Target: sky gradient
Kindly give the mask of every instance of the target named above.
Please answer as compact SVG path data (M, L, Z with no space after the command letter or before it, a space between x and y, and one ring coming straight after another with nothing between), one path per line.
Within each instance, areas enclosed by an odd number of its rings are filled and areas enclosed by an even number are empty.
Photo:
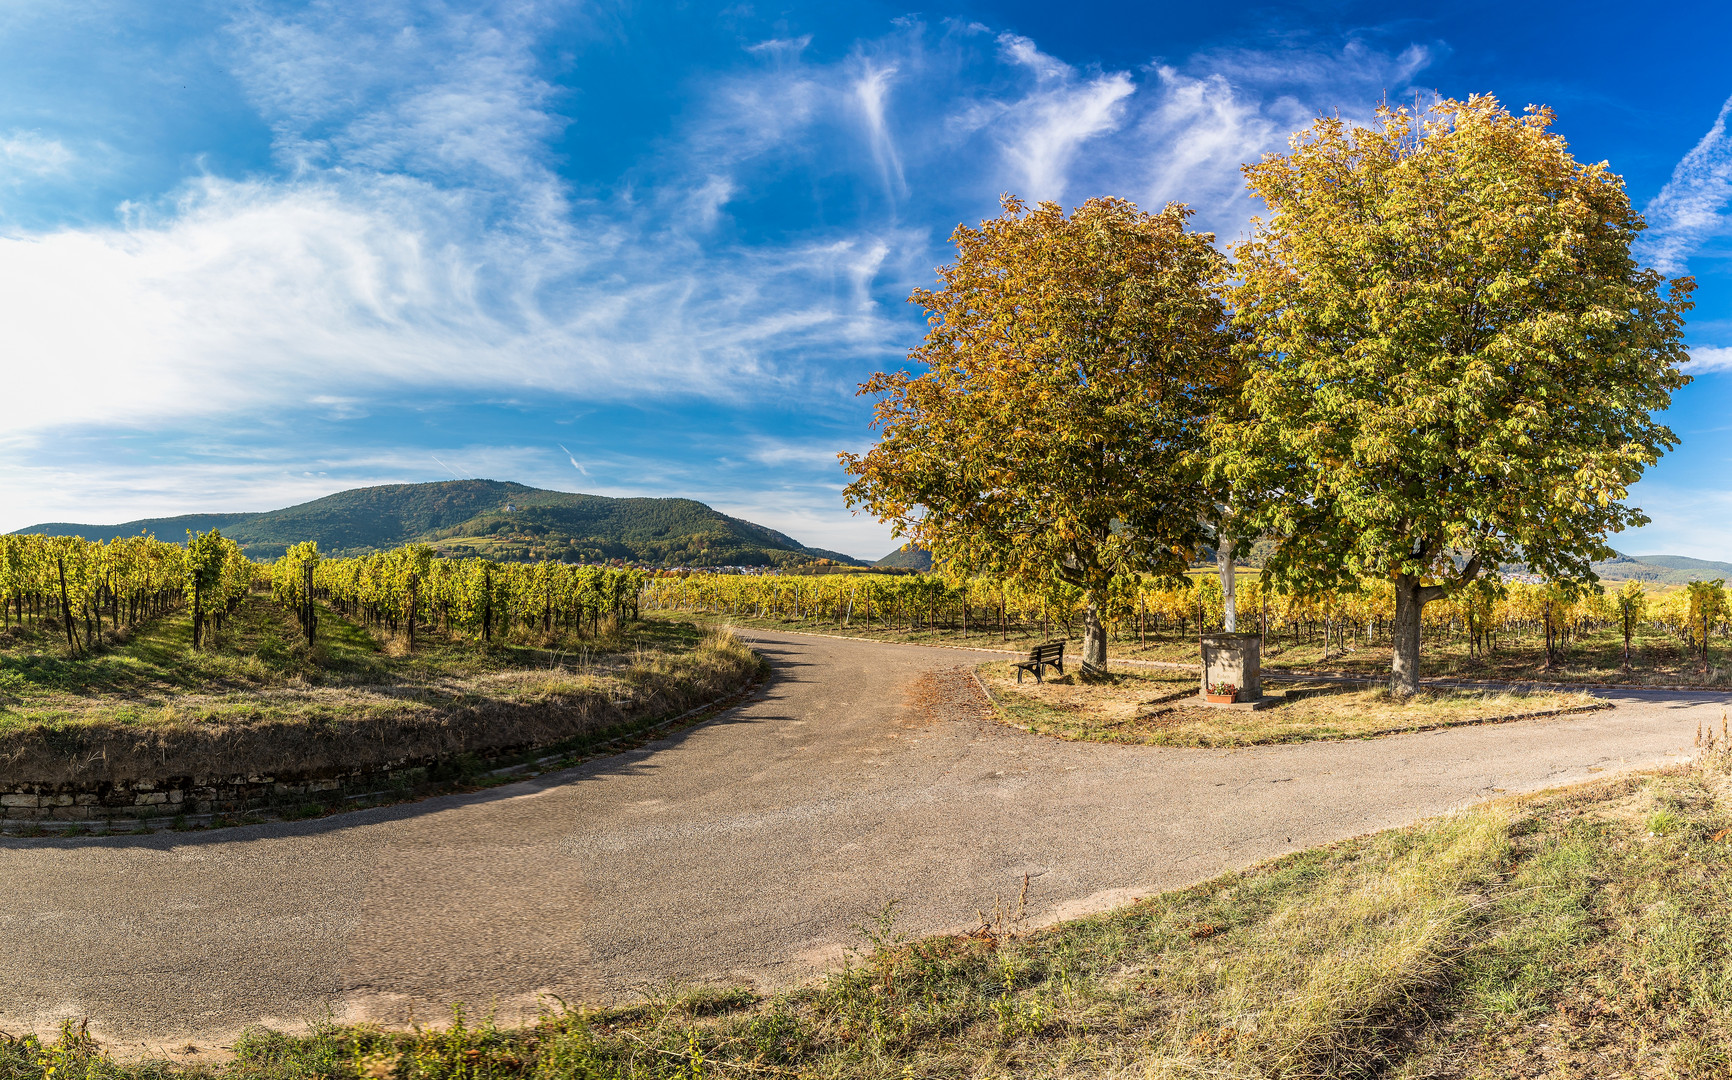
M0 531L51 519L101 523L191 511L266 510L363 484L479 477L609 495L682 495L782 530L809 544L875 558L894 546L887 527L843 507L836 452L869 446L869 404L854 391L873 371L900 363L925 326L905 297L947 259L949 230L994 214L1000 192L1072 205L1096 194L1188 203L1225 244L1241 237L1252 213L1238 170L1323 112L1365 119L1379 100L1491 92L1512 108L1548 103L1580 160L1608 160L1649 218L1643 261L1700 283L1689 331L1696 381L1677 395L1668 421L1683 441L1632 493L1654 524L1612 539L1621 551L1732 559L1732 426L1724 420L1732 376L1732 135L1726 131L1732 8L1682 2L1636 20L1629 4L1223 5L959 4L913 12L884 4L141 3L12 1L0 14L0 386Z

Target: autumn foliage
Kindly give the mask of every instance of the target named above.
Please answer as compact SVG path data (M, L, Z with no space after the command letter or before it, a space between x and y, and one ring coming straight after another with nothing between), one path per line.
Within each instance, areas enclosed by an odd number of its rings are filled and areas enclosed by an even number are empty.
M1092 199L1069 216L1050 202L1031 210L1007 196L1000 217L956 231L957 261L940 269L941 288L912 295L930 314L930 332L910 357L924 373L880 373L862 388L878 396L879 446L845 462L856 478L846 492L954 570L1063 581L1103 597L1116 574L1177 569L1230 517L1233 535L1273 538L1270 577L1301 595L1386 579L1397 594L1392 689L1416 690L1421 608L1512 562L1557 581L1592 583L1591 561L1609 556L1606 535L1648 520L1626 501L1629 486L1678 440L1656 417L1685 382L1682 330L1694 283L1638 266L1630 247L1644 224L1607 165L1576 162L1544 107L1513 116L1490 96L1409 109L1381 107L1370 127L1327 116L1292 137L1290 150L1244 167L1250 192L1268 207L1227 263L1178 203L1151 215L1120 199ZM1085 634L1086 667L1104 665L1104 637Z
M1229 360L1222 303L1213 285L1225 266L1209 235L1187 230L1190 210L1176 204L1152 215L1119 198L1091 199L1069 215L1052 202L1030 208L1006 196L1000 217L953 232L958 258L939 270L941 288L916 290L910 299L928 310L930 331L909 358L925 371L879 373L862 390L882 396L875 411L881 442L864 456L842 455L855 480L846 493L932 553L939 566L1036 582L1056 577L1085 591L1090 603L1084 646L1084 669L1099 671L1106 662L1098 609L1115 575L1138 570L1182 570L1195 551L1208 502L1200 483L1202 430L1224 391Z

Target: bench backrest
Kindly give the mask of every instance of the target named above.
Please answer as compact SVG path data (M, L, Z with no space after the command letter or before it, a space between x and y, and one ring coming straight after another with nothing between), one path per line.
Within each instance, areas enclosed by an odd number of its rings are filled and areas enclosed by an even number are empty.
M1028 662L1048 662L1062 658L1066 642L1060 641L1041 644L1030 649Z

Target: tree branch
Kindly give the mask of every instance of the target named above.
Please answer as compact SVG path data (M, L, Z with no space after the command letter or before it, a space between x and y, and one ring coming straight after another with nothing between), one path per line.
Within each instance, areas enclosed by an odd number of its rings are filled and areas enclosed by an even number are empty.
M1476 552L1465 565L1453 581L1443 585L1426 586L1419 590L1419 600L1421 604L1445 597L1469 584L1479 576L1481 568L1481 556Z

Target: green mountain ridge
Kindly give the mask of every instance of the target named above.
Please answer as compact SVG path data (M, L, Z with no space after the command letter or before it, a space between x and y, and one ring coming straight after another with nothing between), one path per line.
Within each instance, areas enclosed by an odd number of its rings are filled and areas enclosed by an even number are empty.
M79 536L92 541L106 541L122 537L150 534L166 541L180 541L187 530L202 532L218 529L227 533L233 526L259 516L256 512L228 514L188 514L169 517L140 519L111 526L104 526L57 522L38 524L14 531L13 535L32 533L54 536Z
M253 558L276 558L292 543L316 539L322 551L339 556L364 554L413 542L428 542L449 555L482 555L509 560L620 561L663 566L792 566L826 559L848 565L864 565L847 555L805 546L777 530L726 515L696 500L667 498L618 498L538 489L515 483L487 480L460 480L352 489L274 511L249 514L206 514L144 519L113 526L50 523L28 527L16 532L82 536L93 541L148 532L167 540L181 540L186 529L219 528Z
M1635 580L1660 584L1677 584L1721 578L1732 578L1732 563L1668 555L1626 555L1619 553L1615 558L1592 564L1593 571L1604 581L1615 582Z
M906 543L897 549L872 563L873 567L886 569L909 570L924 572L930 571L932 567L932 558L929 552L911 543Z

